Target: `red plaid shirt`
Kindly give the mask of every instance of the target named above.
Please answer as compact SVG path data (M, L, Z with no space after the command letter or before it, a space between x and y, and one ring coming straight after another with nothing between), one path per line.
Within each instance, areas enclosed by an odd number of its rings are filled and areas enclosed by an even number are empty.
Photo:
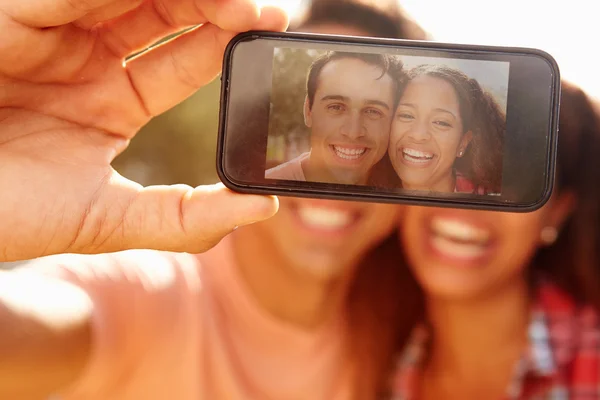
M529 345L522 358L516 366L513 378L505 396L505 400L600 400L600 320L597 312L591 307L578 307L570 297L553 285L543 284L539 288L535 304L532 311L528 335ZM393 400L417 400L417 396L420 369L425 356L428 338L428 333L424 326L419 326L413 331L413 335L399 360L393 379Z

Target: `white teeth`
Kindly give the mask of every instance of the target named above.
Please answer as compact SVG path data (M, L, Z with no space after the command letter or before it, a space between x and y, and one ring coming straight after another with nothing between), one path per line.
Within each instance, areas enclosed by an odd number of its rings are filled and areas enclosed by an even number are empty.
M405 154L407 154L416 157L428 158L432 158L433 156L433 154L432 153L424 152L409 148L404 148L403 150Z
M434 154L413 149L409 148L403 148L402 152L404 158L413 162L419 162L424 163L429 161L429 160L433 159L434 155Z
M298 214L303 223L311 227L330 229L337 229L345 227L352 222L352 215L348 212L329 208L307 207L303 206L298 208Z
M455 220L456 219L449 219L436 217L431 220L431 227L433 231L437 236L441 236L447 239L460 242L470 242L477 245L486 244L489 240L490 236L490 232L470 224Z
M441 236L434 236L431 243L434 248L439 252L455 258L475 258L481 256L485 253L486 249L484 246L478 244L460 243Z
M355 160L359 158L365 153L367 149L365 148L346 148L334 145L333 148L336 153L337 156L341 158L351 160Z
M359 155L363 154L366 150L366 148L346 148L338 146L334 146L334 149L337 151L347 155Z

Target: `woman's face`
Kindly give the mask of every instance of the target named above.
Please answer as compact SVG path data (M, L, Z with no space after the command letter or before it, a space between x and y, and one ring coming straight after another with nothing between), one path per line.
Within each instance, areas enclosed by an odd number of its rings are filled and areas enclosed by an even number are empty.
M428 207L407 207L403 216L400 229L402 245L411 269L427 295L446 300L472 299L496 293L512 284L521 284L524 271L535 251L542 245L541 234L543 228L560 226L570 211L570 204L567 197L561 196L552 200L539 210L529 213L511 213L447 209Z
M389 154L394 169L403 183L403 187L409 189L443 191L443 192L454 191L454 181L452 168L456 157L460 157L465 150L471 138L471 133L463 134L463 122L461 118L459 100L454 88L443 79L424 75L411 80L408 84L400 100L391 130Z

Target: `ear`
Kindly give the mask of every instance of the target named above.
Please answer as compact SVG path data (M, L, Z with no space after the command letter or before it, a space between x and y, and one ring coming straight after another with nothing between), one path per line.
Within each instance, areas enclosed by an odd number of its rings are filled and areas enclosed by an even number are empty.
M564 224L575 209L577 201L576 195L572 192L567 190L553 196L549 202L550 211L548 212L547 225L553 227L559 232Z
M461 141L458 147L456 157L462 157L464 154L473 137L472 131L468 131L462 136Z
M308 96L305 97L305 98L303 110L304 115L304 119L305 125L309 128L313 127L312 126L312 112Z

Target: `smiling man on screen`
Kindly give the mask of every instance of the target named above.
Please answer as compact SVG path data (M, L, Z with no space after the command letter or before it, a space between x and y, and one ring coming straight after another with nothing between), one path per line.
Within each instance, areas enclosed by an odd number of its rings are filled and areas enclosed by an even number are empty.
M306 87L307 91L304 107L304 120L311 133L311 150L285 163L266 171L265 177L271 179L324 182L346 184L366 184L372 167L380 161L385 154L389 140L390 126L396 103L397 83L402 71L402 63L391 56L380 54L329 52L315 60L309 69Z

